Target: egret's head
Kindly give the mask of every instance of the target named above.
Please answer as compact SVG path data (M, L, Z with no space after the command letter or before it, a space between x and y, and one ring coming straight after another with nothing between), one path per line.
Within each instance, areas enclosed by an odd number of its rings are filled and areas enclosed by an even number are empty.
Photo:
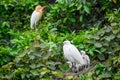
M87 54L86 53L86 52L82 50L79 52L83 55Z
M42 10L47 6L43 6L37 5L39 6L36 6L35 10L37 11Z
M67 40L63 42L64 46L66 44L71 44L70 41Z

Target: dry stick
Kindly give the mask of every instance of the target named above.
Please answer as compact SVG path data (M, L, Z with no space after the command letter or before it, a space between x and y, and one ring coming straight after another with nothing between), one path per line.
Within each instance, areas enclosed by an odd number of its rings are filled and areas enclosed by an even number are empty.
M96 64L98 64L98 62L97 61L93 61L91 64L91 66L85 69L84 69L81 71L77 73L76 74L76 75L83 74L83 75L88 72L90 72L94 70Z
M100 63L96 61L93 61L91 64L91 66L85 69L84 69L81 71L77 73L68 72L68 71L64 73L63 78L65 78L65 76L69 75L76 76L74 75L79 76L80 74L84 74L83 75L87 73L88 72L90 72L94 70L96 64Z

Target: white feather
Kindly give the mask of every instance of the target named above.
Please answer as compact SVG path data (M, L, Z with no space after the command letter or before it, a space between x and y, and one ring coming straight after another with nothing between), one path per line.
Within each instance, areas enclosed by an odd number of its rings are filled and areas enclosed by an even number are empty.
M64 56L67 60L72 62L78 64L84 65L84 61L81 54L80 53L76 47L69 42L71 41L64 41L63 52L64 52Z
M38 16L40 16L39 12L34 11L31 16L30 23L31 29L37 28L36 27L36 23L39 21L40 17Z
M85 51L81 50L80 52L82 55L83 59L85 63L85 66L89 66L90 64L90 59L88 55L87 55Z

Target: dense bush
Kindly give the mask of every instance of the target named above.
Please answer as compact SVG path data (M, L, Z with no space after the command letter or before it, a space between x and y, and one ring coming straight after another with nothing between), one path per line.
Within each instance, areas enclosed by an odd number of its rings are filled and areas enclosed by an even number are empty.
M79 79L86 80L91 79L89 80L104 79L120 79L120 54L119 56L120 48L120 13L119 15L120 10L119 6L120 1L116 0L88 0L47 0L49 1L44 0L40 1L34 0L35 1L29 0L22 0L24 1L16 0L5 0L0 2L0 8L0 50L0 79L20 80L37 79L59 79L64 77L67 79ZM84 75L81 75L78 77L71 74L65 77L63 73L69 69L65 62L63 55L62 46L62 42L65 40L69 40L80 50L85 50L90 57L91 61L97 60L98 64L93 72L90 72ZM48 6L44 11L43 17L38 26L37 25L38 30L30 30L30 22L29 22L31 14L35 7L38 4Z
M64 73L68 68L67 64L65 64L65 61L63 56L62 45L63 45L62 42L67 39L71 40L78 48L79 49L85 49L89 51L91 47L86 46L88 45L84 45L82 44L87 42L87 37L86 35L89 33L86 33L82 32L77 35L73 33L72 34L66 33L67 34L60 33L56 33L56 30L48 30L48 32L45 28L46 32L43 33L45 34L40 34L39 35L40 31L35 31L36 36L35 36L32 44L28 46L24 45L25 46L28 48L25 48L23 52L12 61L14 62L9 62L8 64L4 65L0 68L0 71L1 75L0 75L2 79L40 79L38 78L45 79L49 79L47 78L54 79L63 78ZM23 38L23 39L25 38L21 35ZM17 43L17 44L21 45L18 43ZM85 40L86 38L86 41L83 40ZM21 41L23 40L18 40ZM11 67L6 67L9 66ZM80 41L77 41L78 40ZM19 48L18 49L19 51ZM5 75L7 76L4 76Z
M49 5L50 11L51 12L47 13L46 18L48 21L49 22L51 22L52 27L56 27L60 30L58 31L63 31L64 28L65 32L67 30L74 31L75 29L75 31L83 29L88 29L92 27L102 27L106 24L109 24L110 23L108 19L109 14L113 14L115 17L114 13L110 13L113 11L118 8L119 11L119 5L118 3L120 2L115 3L111 0L111 1L106 0L102 1L98 1L94 0L95 1L88 0L88 1L72 0L56 0L56 3L53 5ZM118 12L117 15L119 15Z
M98 65L96 69L97 69L96 72L96 73L99 77L99 78L103 79L106 78L110 78L115 79L113 78L116 77L115 78L119 76L115 76L117 75L119 75L119 69L120 65L119 67L120 64L119 59L120 55L119 51L120 53L120 41L119 43L120 37L120 28L114 28L106 26L106 27L97 32L96 34L92 35L89 36L90 41L88 42L90 46L93 45L91 46L96 46L96 50L94 50L94 54L95 52L94 56L96 56L96 58L103 64ZM114 76L114 73L116 73L116 75ZM116 78L118 79L120 78Z
M45 2L44 0L41 2L35 1L23 0L25 1L13 0L3 0L5 1L1 1L0 6L0 12L1 10L0 17L0 46L1 44L0 51L0 58L1 58L0 62L0 66L8 61L11 61L12 57L13 59L15 55L19 54L19 52L29 45L30 42L33 38L32 33L30 34L31 33L25 30L28 30L29 29L30 21L29 23L30 17L30 16L36 5L43 4L43 6ZM22 33L22 31L26 31L25 33ZM22 34L21 36L19 35ZM25 36L27 37L22 37ZM22 41L19 41L20 40Z

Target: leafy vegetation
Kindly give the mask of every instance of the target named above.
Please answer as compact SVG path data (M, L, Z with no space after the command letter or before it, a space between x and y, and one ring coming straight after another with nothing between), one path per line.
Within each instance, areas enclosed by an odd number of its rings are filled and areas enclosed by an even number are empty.
M93 0L82 0L84 1L78 0L47 0L49 1L44 0L40 1L34 0L35 1L29 0L25 0L21 1L17 0L4 0L6 1L1 1L0 6L0 12L1 10L0 17L0 80L28 80L41 79L45 80L60 79L75 79L80 80L78 79L85 80L98 80L107 79L120 80L120 68L119 70L120 64L120 22L120 5L118 0L99 0L101 1ZM63 56L62 46L63 40L69 40L80 50L85 50L90 57L91 62L96 61L99 63L95 67L94 71L83 74L85 75L80 74L79 77L71 73L69 74L64 74L68 70L68 66ZM38 30L30 30L30 22L29 22L31 14L35 6L40 4L48 7L44 11L43 17L40 22L37 26Z

